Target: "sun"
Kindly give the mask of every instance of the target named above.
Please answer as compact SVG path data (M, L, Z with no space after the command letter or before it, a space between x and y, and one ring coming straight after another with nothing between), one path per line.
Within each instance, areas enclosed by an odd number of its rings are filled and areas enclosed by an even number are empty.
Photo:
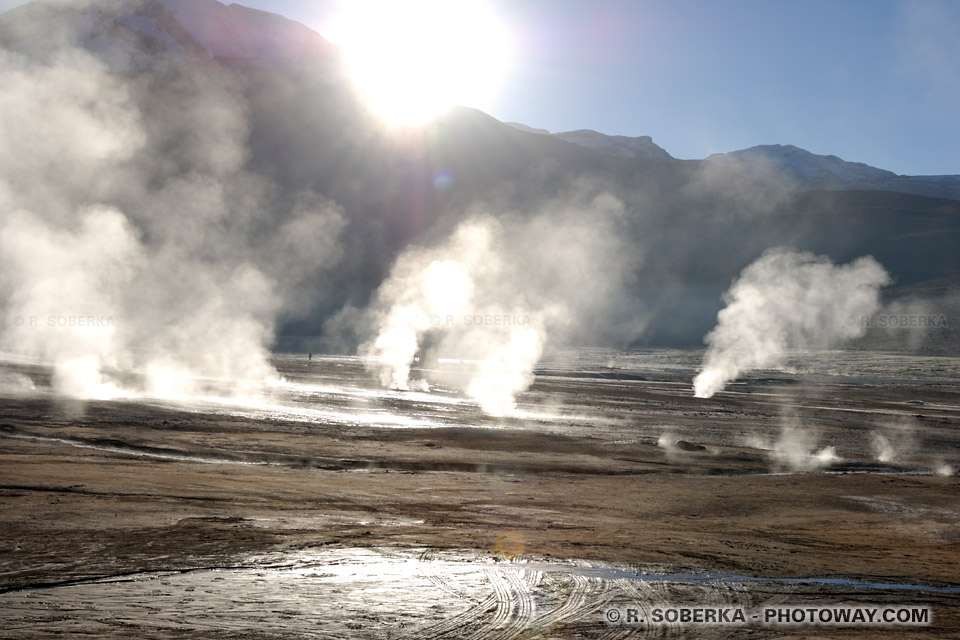
M481 0L352 0L330 26L329 37L342 51L348 64L353 81L374 111L391 125L417 125L425 123L455 104L482 107L491 100L507 72L511 54L507 29L492 9Z

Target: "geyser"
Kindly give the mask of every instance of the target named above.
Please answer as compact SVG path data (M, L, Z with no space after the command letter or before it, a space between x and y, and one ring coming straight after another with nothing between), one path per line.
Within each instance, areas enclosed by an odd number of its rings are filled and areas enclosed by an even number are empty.
M867 329L859 319L873 315L879 307L879 289L890 282L890 278L881 265L871 257L863 257L847 265L834 265L827 257L781 248L769 250L743 270L724 297L727 306L718 313L718 325L704 338L708 346L702 371L694 378L694 396L701 398L710 398L745 371L781 366L788 350L832 348L848 340L862 336Z

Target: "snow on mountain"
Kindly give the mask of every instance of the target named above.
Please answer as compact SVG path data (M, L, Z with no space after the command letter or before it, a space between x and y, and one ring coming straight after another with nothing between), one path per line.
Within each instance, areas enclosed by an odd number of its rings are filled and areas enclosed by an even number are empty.
M960 199L960 176L953 175L939 176L903 176L858 162L848 162L832 155L818 155L792 145L776 145L758 146L743 150L712 155L703 160L705 164L748 173L755 177L788 181L806 189L851 190L881 190L952 199Z
M903 176L862 163L845 161L833 155L818 155L792 145L759 145L745 150L714 154L701 161L707 167L716 167L731 173L749 174L753 178L788 185L798 189L855 190L871 190L890 191L932 197L960 200L960 175L930 176ZM609 135L590 130L584 130L556 133L509 121L508 126L529 133L551 136L605 154L631 158L650 158L668 161L674 159L669 153L654 143L650 136L632 137Z
M215 0L70 0L61 2L38 1L21 6L0 15L0 46L41 60L53 54L64 45L90 50L113 71L136 69L164 69L171 65L211 58L267 64L298 64L322 57L331 51L331 45L318 34L301 24L278 15L233 4L225 5Z
M591 130L578 130L553 134L553 136L580 146L597 150L601 152L625 157L642 158L651 158L663 160L673 160L672 156L653 142L650 136L633 137L621 136L611 136Z
M710 155L704 162L744 168L756 173L767 174L773 177L786 177L802 182L813 180L832 182L844 182L868 180L880 180L896 177L896 174L861 163L847 162L833 155L826 156L818 155L792 145L759 145L745 150Z
M650 136L633 137L621 136L611 136L591 130L579 130L566 132L552 133L543 129L537 129L518 123L505 123L524 132L551 136L605 154L631 158L650 158L662 160L673 160L672 156L653 142Z

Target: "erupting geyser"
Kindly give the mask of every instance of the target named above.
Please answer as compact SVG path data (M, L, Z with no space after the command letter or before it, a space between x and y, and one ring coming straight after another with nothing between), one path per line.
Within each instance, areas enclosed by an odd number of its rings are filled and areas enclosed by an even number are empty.
M578 206L576 196L563 203L549 203L534 215L475 216L460 224L448 240L430 248L412 248L402 254L381 286L370 312L375 333L359 350L384 386L404 390L427 383L410 381L411 368L419 349L428 341L437 357L469 363L455 376L444 378L444 383L456 385L488 415L503 416L516 414L516 395L534 383L533 370L549 340L556 343L596 322L598 314L611 315L634 265L619 226L623 223L621 202L602 194Z
M361 353L372 361L384 386L404 390L409 388L410 369L425 333L432 328L440 329L447 319L459 317L472 301L474 282L479 270L491 266L487 260L494 227L493 221L474 221L461 226L446 245L428 252L416 251L403 255L379 290L378 299L386 310L379 319L379 333L373 341L362 346Z
M890 282L890 276L873 257L863 257L847 265L835 265L826 257L782 248L770 249L745 269L724 296L727 306L718 313L718 324L705 338L708 347L702 371L694 378L694 396L708 399L745 371L781 366L787 350L832 348L848 340L863 336L867 328L861 319L873 315L879 308L879 289Z
M338 260L338 237L344 221L338 206L309 190L290 197L268 178L247 168L249 121L242 96L228 71L200 66L172 67L161 75L116 74L89 52L66 48L38 62L0 49L0 139L9 153L0 154L0 308L11 321L0 326L0 350L53 365L52 386L57 393L80 399L101 399L141 395L178 399L191 394L253 395L277 375L268 358L277 317L296 310L302 287Z
M431 250L413 250L402 256L380 289L377 302L383 307L378 316L378 335L360 348L384 386L407 390L413 386L424 387L425 381L410 381L411 366L427 332L437 335L440 353L473 362L463 390L488 414L498 416L509 415L515 411L514 396L532 383L532 370L541 355L545 337L542 315L520 310L520 297L504 280L505 265L502 255L502 227L491 218L477 218L462 224L445 244Z

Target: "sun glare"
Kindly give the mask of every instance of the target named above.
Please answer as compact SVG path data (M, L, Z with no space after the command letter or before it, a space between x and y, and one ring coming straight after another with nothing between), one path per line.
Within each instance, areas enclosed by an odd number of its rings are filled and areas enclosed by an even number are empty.
M389 124L410 125L423 124L455 104L482 107L490 100L506 72L510 57L510 46L507 30L491 9L480 0L410 0L403 2L388 0L351 1L330 28L330 39L340 46L348 62L354 82L373 109Z

